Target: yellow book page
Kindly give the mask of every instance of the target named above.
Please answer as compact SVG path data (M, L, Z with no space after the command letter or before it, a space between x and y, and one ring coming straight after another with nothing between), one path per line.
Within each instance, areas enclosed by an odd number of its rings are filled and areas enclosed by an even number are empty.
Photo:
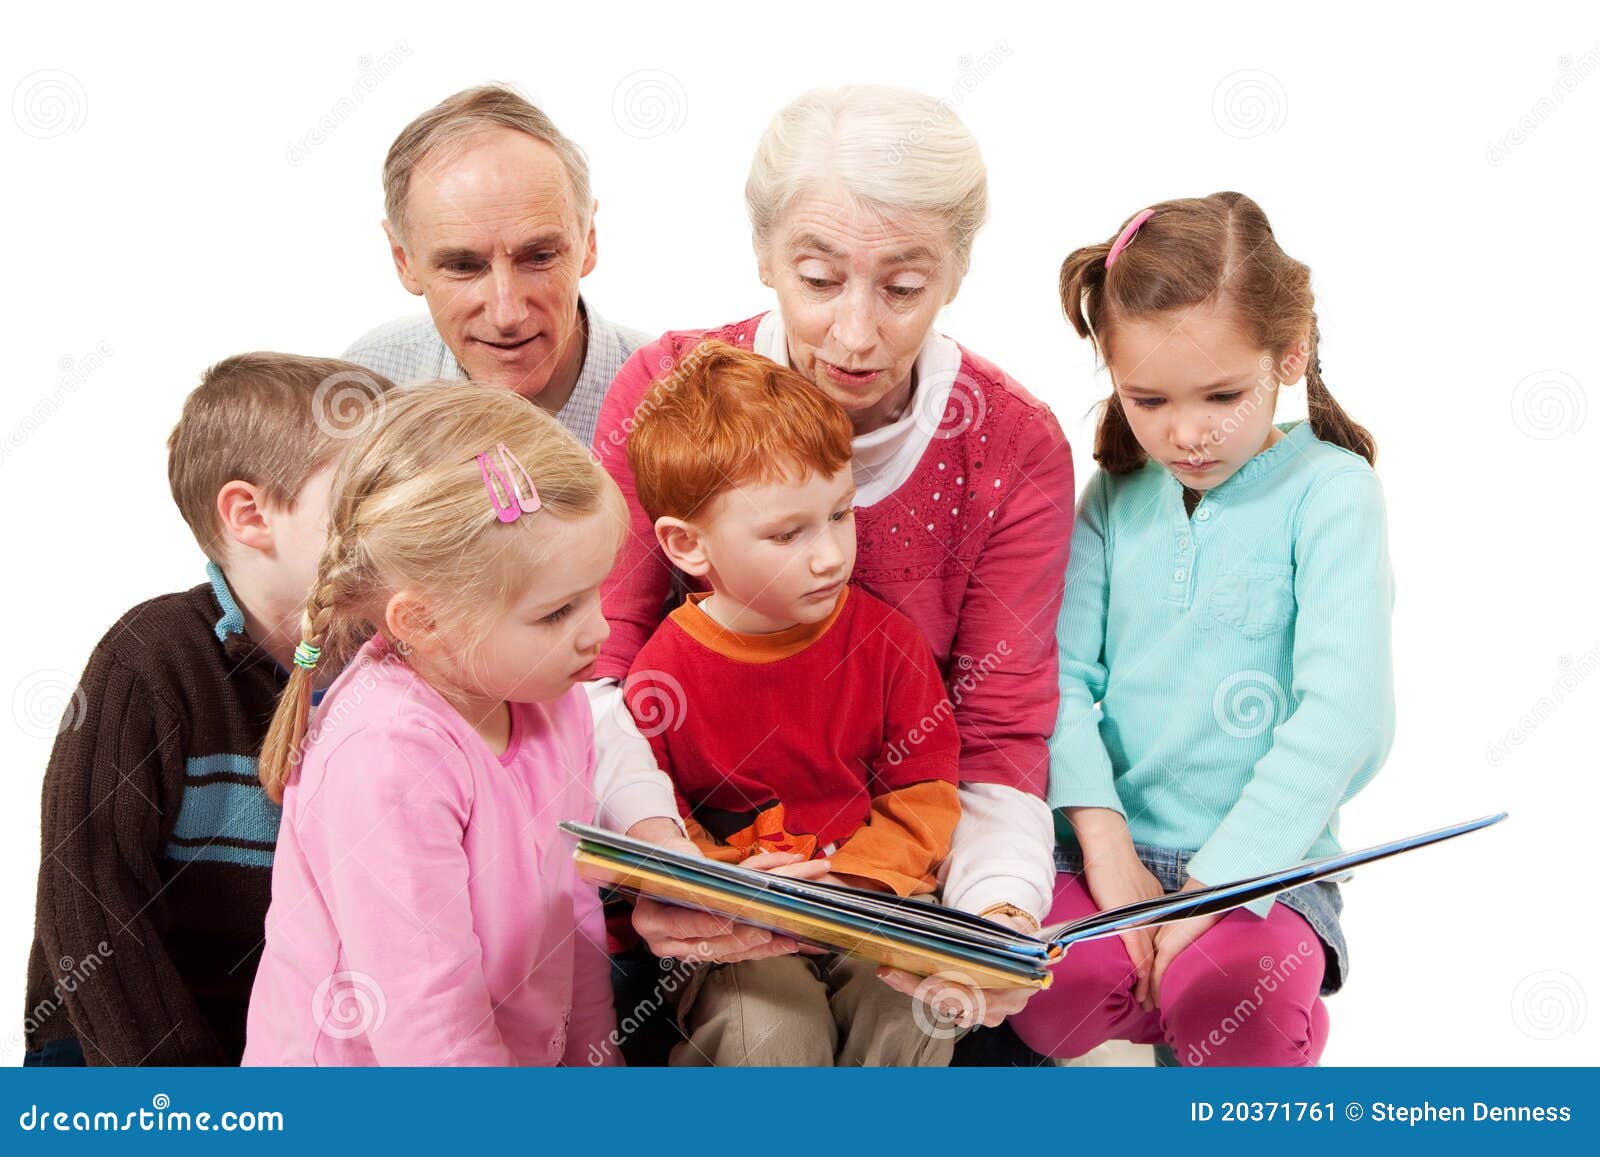
M939 975L989 989L1044 988L1050 985L1049 973L1036 980L931 950L899 943L883 935L842 926L826 918L788 910L753 899L735 898L640 867L618 865L581 850L574 854L580 875L593 882L629 888L660 899L685 901L761 925L776 928L804 940L814 941L922 976Z

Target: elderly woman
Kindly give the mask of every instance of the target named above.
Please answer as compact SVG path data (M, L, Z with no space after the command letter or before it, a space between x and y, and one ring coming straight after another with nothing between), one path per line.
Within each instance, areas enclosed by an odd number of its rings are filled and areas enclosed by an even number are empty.
M959 730L962 815L941 880L944 903L1033 930L1053 895L1052 824L1043 798L1058 697L1055 628L1072 525L1073 473L1069 447L1051 411L996 366L933 329L940 310L956 296L987 209L986 171L975 141L946 105L915 92L877 87L849 87L804 95L775 116L758 146L745 189L761 280L777 294L776 310L714 329L669 333L633 354L614 382L599 417L594 447L630 502L632 529L601 598L613 631L597 668L601 678L624 679L676 586L696 584L671 570L638 499L624 447L641 399L709 337L751 349L796 370L845 409L853 422L858 558L852 581L907 615L925 633L943 672ZM733 960L793 951L794 943L749 927L732 928L708 915L640 902L633 923L658 955ZM1022 996L925 985L902 973L887 973L885 981L965 1024L994 1024L1021 1005Z

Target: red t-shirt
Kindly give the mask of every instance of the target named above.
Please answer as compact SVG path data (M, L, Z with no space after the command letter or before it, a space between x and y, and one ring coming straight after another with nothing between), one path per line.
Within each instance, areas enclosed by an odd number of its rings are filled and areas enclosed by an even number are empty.
M697 593L671 614L639 652L626 683L626 701L663 770L673 779L692 837L717 859L736 860L764 851L797 851L809 856L828 855L835 873L872 879L902 895L931 891L959 814L957 790L959 741L953 713L929 645L911 620L860 589L845 587L828 619L769 635L728 632L699 608L707 594Z

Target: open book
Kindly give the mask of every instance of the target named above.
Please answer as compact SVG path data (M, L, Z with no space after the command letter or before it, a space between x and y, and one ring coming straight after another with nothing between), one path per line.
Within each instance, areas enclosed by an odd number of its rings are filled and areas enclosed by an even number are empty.
M846 886L803 881L682 854L588 825L564 821L560 827L577 840L577 870L587 879L670 904L722 914L829 949L851 953L920 975L961 974L963 981L987 988L1048 987L1051 967L1077 942L1197 916L1223 912L1277 893L1348 872L1352 868L1490 826L1506 817L1505 812L1361 850L1343 853L1242 880L1143 901L1044 928L1031 937L983 918L934 904Z

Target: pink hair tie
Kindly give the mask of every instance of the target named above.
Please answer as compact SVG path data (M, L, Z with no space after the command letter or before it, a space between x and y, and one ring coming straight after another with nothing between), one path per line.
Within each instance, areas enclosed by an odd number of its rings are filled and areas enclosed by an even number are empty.
M1108 270L1121 253L1133 239L1143 224L1155 214L1153 207L1139 212L1123 229L1113 244L1105 260L1105 265Z

